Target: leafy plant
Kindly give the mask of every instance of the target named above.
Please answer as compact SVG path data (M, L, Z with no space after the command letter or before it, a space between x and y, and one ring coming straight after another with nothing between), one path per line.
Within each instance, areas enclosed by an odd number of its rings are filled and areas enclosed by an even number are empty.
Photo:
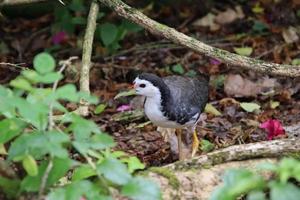
M296 159L292 158L283 158L278 165L267 163L259 166L258 168L261 170L266 170L271 171L275 174L275 178L272 180L265 180L261 175L254 173L249 170L243 169L233 169L226 172L223 179L223 185L217 188L212 195L211 200L233 200L243 196L247 197L247 200L264 200L268 199L273 200L294 200L299 199L300 191L299 185L300 181L300 161ZM269 195L265 194L269 193Z
M15 198L23 193L32 192L41 195L46 194L48 200L73 199L111 199L111 188L115 188L122 194L133 199L143 199L144 194L150 199L160 199L160 192L158 186L152 182L141 177L134 177L133 174L136 170L143 169L144 165L135 157L131 157L120 151L113 152L111 149L115 144L112 137L102 132L94 122L70 112L63 105L67 102L79 103L80 99L84 99L93 104L98 102L97 98L77 91L75 85L67 84L57 88L57 82L63 78L62 73L54 71L56 64L55 60L49 53L40 53L33 59L34 70L28 70L22 71L20 76L10 82L8 87L0 86L0 144L5 160L1 161L1 165L6 166L6 171L13 171L14 175L8 176L0 175L0 188L10 198ZM59 114L59 119L54 119L53 112ZM10 167L14 163L14 168Z

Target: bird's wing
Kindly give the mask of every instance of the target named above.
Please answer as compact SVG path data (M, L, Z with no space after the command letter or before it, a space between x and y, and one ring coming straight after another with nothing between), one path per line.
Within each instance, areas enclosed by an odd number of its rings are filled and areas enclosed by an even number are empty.
M169 105L170 117L171 118L181 124L184 124L189 121L194 117L199 117L199 115L203 110L207 101L208 97L208 80L203 77L196 78L192 78L179 76L169 76L162 79L168 86L171 92L172 100L172 105Z

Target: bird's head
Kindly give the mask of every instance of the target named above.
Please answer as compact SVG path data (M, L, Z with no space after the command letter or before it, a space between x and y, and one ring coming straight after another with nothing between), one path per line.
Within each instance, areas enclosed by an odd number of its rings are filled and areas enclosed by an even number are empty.
M136 94L148 97L155 97L161 95L160 89L160 85L162 85L164 84L163 80L159 77L153 74L145 73L143 73L136 77L136 78L133 82L134 86L133 86L136 91Z

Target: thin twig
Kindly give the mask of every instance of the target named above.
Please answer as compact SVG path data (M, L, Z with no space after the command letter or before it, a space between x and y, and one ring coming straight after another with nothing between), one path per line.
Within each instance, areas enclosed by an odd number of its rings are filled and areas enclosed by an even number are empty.
M49 109L48 124L48 130L52 130L54 126L53 113L53 101L51 101L49 105ZM75 57L71 57L68 59L60 62L62 66L59 70L58 73L62 74L62 73L68 65L69 66L70 66L72 61L76 59L78 59L78 57L74 56ZM52 89L52 93L54 93L56 91L59 81L60 80L56 80L53 85Z
M90 77L89 77L91 62L92 48L95 30L96 30L96 23L97 17L99 10L99 6L97 2L92 0L89 13L88 18L87 26L84 38L83 46L82 59L82 65L80 75L80 91L86 92L86 93L90 94L90 90L89 85ZM88 103L82 99L79 104L81 104L78 110L79 114L83 116L87 116L88 114Z
M45 199L43 198L43 194L45 189L49 174L53 167L53 163L52 158L50 159L44 174L42 178L40 187L38 195L38 199L41 200Z

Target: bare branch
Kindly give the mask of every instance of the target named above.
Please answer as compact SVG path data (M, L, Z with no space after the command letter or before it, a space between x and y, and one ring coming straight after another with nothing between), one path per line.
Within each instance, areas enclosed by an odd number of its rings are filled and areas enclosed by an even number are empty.
M208 45L184 34L179 32L174 29L162 24L155 21L149 18L138 10L131 7L124 3L120 0L98 0L102 3L109 7L113 10L119 15L129 20L138 24L154 34L165 37L173 42L181 45L203 54L210 57L216 58L230 65L239 66L243 69L252 70L263 73L273 75L277 75L293 77L300 77L300 66L296 66L272 63L264 62L264 61L242 56L217 48Z
M89 13L87 26L84 38L83 46L82 65L80 76L80 91L84 91L85 92L90 93L89 83L90 79L89 75L91 63L92 48L94 36L94 34L96 27L96 23L97 17L99 10L99 6L96 1L92 1ZM81 100L81 105L78 110L80 115L84 116L88 115L88 105L86 101Z

